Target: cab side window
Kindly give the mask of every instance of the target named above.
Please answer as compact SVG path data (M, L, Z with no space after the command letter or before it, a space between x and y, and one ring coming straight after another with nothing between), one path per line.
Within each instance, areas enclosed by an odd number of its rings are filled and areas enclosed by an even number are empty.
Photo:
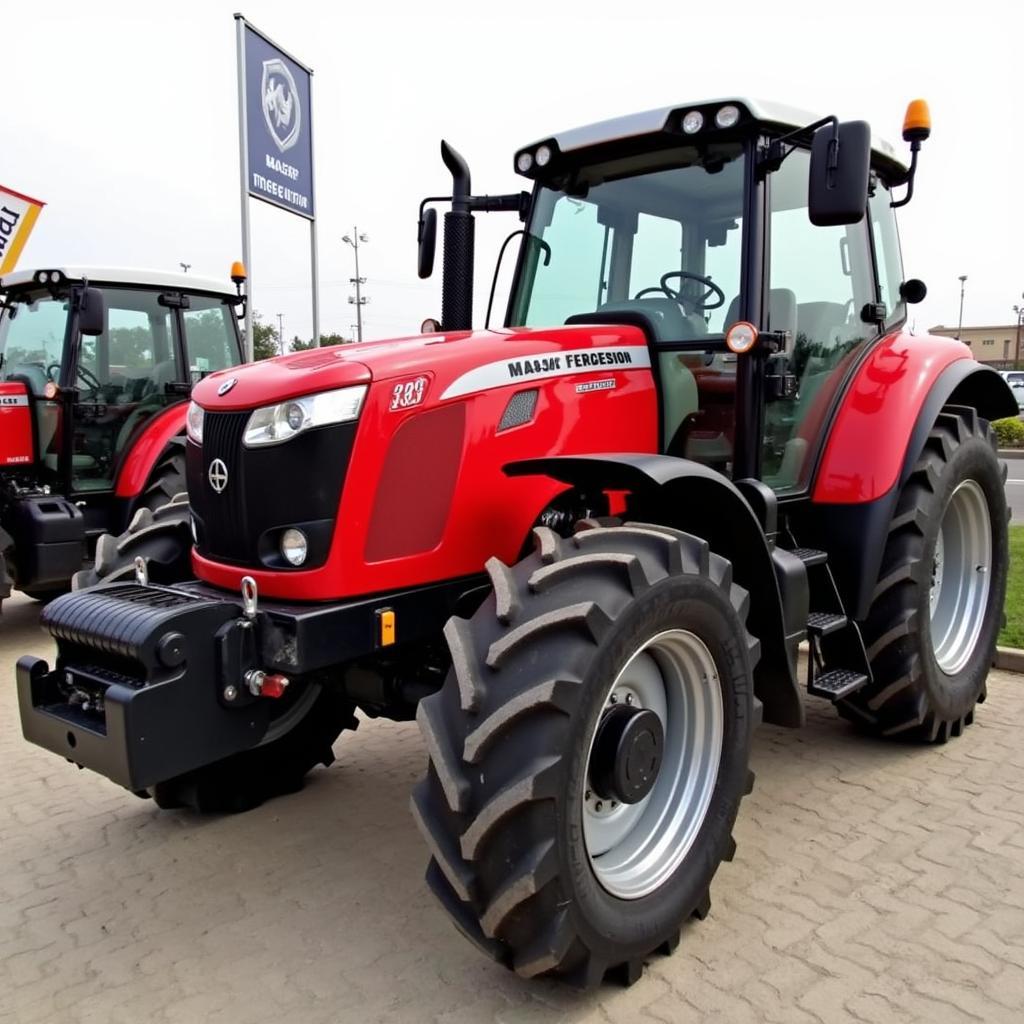
M190 377L195 381L208 373L238 364L239 360L234 326L232 320L235 312L219 298L192 295L188 307L182 314Z

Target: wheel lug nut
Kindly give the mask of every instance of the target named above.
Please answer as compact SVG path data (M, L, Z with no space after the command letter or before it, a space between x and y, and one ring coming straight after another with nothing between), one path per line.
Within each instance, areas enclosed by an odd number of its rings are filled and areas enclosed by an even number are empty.
M609 699L609 703L613 705L617 704L618 700L617 696L614 694L612 694Z
M595 803L595 809L598 813L603 810L603 802L599 800Z
M625 697L625 703L631 706L634 701L633 695L628 693L627 693Z
M586 790L585 795L585 800L589 801L590 800L592 796L592 792L590 790Z

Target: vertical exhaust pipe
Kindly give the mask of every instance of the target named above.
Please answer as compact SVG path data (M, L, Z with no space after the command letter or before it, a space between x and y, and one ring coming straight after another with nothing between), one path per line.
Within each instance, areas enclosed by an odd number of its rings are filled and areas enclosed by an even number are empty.
M464 158L443 140L440 154L453 179L453 197L450 211L444 214L444 238L441 327L446 331L468 330L472 328L474 260L474 238L475 224L470 202L471 190L470 171Z

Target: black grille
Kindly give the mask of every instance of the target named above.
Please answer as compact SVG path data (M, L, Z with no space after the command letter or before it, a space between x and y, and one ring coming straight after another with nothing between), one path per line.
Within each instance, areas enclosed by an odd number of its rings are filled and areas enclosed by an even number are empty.
M195 484L189 479L189 498L197 492L201 494L202 518L205 528L204 546L224 557L234 560L244 560L247 551L245 513L246 492L242 437L251 412L232 412L228 413L206 413L204 417L202 456L202 479ZM209 483L210 464L218 458L227 466L227 485L219 495Z
M280 444L250 449L243 447L242 439L251 411L215 413L207 411L204 418L202 447L188 443L188 491L198 534L198 550L205 556L228 562L286 570L292 569L279 554L280 533L291 526L303 529L309 542L309 555L302 569L314 568L326 559L339 507L341 492L354 438L356 423L339 424L310 430ZM218 458L225 464L227 483L219 493L210 482L210 465Z

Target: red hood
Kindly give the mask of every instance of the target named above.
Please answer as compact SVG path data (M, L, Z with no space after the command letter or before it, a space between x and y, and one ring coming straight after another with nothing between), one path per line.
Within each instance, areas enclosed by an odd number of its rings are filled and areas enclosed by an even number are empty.
M432 380L431 391L435 397L474 368L491 361L545 355L563 351L626 343L644 345L642 333L636 328L620 326L598 327L590 325L545 329L522 328L421 335L382 341L329 347L288 355L216 372L195 385L193 399L205 408L230 410L252 408L316 392L364 383L429 373ZM238 382L222 397L216 393L230 377Z

